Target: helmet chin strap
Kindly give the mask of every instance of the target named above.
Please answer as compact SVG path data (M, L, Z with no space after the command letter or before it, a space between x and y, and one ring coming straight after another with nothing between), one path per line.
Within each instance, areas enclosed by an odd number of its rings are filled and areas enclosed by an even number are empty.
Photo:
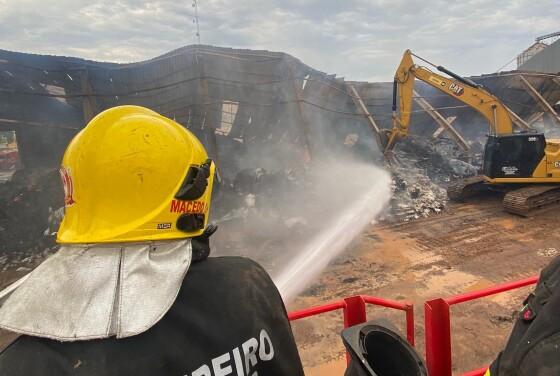
M200 214L193 213L191 214L182 214L177 220L176 227L180 230L186 232L192 232L197 231L203 229L205 220L205 214Z
M215 233L218 228L218 226L214 224L209 224L201 235L192 238L191 242L192 250L192 261L195 262L205 260L209 256L210 252L210 248L209 239L211 235Z

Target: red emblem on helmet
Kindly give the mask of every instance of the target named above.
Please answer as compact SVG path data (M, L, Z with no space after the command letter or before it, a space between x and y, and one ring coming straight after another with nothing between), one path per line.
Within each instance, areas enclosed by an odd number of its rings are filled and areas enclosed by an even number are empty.
M73 183L71 173L69 168L61 167L59 171L61 176L64 192L65 197L64 199L65 207L71 206L76 202L73 198Z

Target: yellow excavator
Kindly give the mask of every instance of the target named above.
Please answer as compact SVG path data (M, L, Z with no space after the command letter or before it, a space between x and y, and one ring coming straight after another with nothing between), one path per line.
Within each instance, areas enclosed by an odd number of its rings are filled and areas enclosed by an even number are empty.
M450 200L460 201L479 192L487 190L497 190L507 192L504 197L503 204L506 211L524 216L529 216L560 203L560 140L546 140L544 134L533 131L514 132L510 113L497 97L491 94L487 89L468 78L461 77L441 66L437 66L407 50L404 55L394 77L392 128L386 136L385 153L389 154L398 139L408 135L412 106L414 83L416 78L444 93L464 103L479 112L489 124L489 133L484 152L482 175L459 180L451 183L447 191ZM448 77L436 73L425 67L414 63L413 56L434 67Z

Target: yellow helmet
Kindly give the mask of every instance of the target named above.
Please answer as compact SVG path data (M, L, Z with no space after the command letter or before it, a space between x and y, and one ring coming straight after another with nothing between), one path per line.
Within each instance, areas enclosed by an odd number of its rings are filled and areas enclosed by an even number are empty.
M84 243L117 242L171 239L191 237L202 234L208 220L215 165L208 157L203 145L192 133L177 123L150 110L139 106L122 106L109 109L97 115L70 143L65 152L60 170L65 193L65 215L57 235L57 243Z

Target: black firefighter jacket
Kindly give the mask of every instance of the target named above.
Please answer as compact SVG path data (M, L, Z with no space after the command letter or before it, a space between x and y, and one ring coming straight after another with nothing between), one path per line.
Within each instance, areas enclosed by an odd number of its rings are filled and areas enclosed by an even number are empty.
M254 262L241 257L215 257L193 264L187 274L175 303L161 321L144 333L131 337L118 340L114 338L87 341L63 342L27 336L21 336L0 354L0 376L63 376L67 375L86 376L244 376L297 376L304 375L283 302L276 288L266 272Z

